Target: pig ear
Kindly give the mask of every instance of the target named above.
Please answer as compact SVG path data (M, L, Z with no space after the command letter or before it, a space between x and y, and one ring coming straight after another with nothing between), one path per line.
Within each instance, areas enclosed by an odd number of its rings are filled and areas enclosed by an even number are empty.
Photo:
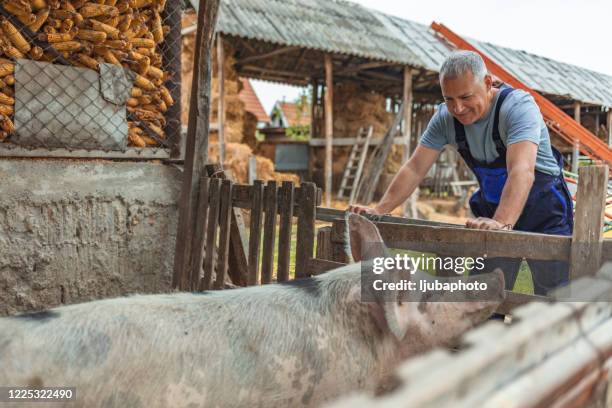
M406 302L390 301L383 304L383 308L386 322L389 329L396 338L401 341L405 336L411 322L415 317L415 308L417 304L414 302Z
M345 237L346 247L345 249L347 253L355 262L385 256L387 251L382 238L376 226L366 218L357 214L348 212L345 218L346 224Z

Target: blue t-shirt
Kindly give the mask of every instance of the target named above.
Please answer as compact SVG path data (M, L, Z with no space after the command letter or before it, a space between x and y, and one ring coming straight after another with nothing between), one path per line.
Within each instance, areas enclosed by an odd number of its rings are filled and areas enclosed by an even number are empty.
M552 151L549 134L539 109L532 96L523 90L516 89L507 96L500 109L499 127L500 137L506 146L519 142L527 140L538 145L537 157L535 167L538 171L555 176L561 172ZM500 91L494 97L492 107L484 117L470 125L465 125L466 138L472 155L476 160L492 163L498 156L492 136L495 106ZM420 140L421 145L441 151L445 145L453 145L456 149L455 132L452 114L447 110L446 103L441 103L434 114Z

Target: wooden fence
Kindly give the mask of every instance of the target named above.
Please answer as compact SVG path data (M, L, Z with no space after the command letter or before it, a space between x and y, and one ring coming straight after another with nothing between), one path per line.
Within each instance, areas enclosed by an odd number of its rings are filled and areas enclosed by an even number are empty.
M299 188L290 182L269 181L265 184L259 179L251 185L234 184L216 165L207 166L207 175L201 178L195 224L195 234L198 238L194 244L195 249L190 269L191 273L188 285L190 290L222 289L228 274L233 284L241 286L272 283L275 252L278 252L276 281L285 281L289 279L292 235L294 216L297 220L295 265L306 266L314 251L316 206L321 202L321 193L313 183L303 183ZM249 210L248 241L245 227L240 209ZM309 276L307 268L296 268L296 278Z
M330 408L438 407L508 407L534 408L565 407L608 407L612 405L612 377L609 372L612 365L612 264L608 264L596 277L582 278L556 294L556 303L531 303L515 310L513 317L517 321L508 326L499 321L490 321L466 334L463 339L463 348L454 354L440 349L404 362L396 372L400 385L392 392L378 398L364 395L351 397L330 405Z
M491 231L467 229L456 225L388 216L379 217L375 223L380 231L382 238L394 248L451 256L476 257L507 257L528 259L565 261L570 263L570 276L573 281L584 276L592 276L606 260L612 261L612 240L604 240L602 228L608 172L607 166L593 166L581 168L581 183L579 187L575 215L575 226L573 236L560 236L512 231ZM311 260L309 269L314 275L342 265L348 261L344 252L345 242L345 226L344 213L338 210L319 208L317 212L317 220L332 222L332 226L323 228L318 231L318 241L316 258ZM544 301L546 297L507 292L507 299L499 309L499 313L507 313L516 306L535 300Z

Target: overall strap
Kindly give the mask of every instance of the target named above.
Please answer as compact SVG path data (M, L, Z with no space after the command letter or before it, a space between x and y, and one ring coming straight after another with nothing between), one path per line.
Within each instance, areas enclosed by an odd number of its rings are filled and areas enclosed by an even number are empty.
M515 88L505 88L499 91L494 113L494 120L492 132L492 137L495 144L498 157L491 165L497 164L505 166L506 148L501 138L499 130L499 116L502 104L506 98ZM453 120L455 132L455 138L457 145L457 149L460 154L468 166L472 168L478 165L482 165L472 155L469 148L469 144L466 137L465 127L457 119L453 117Z
M492 132L492 137L495 144L498 155L498 157L504 157L505 160L506 152L506 148L501 138L499 130L499 119L501 107L503 103L506 98L515 88L506 88L501 90L496 103L494 116L494 120Z

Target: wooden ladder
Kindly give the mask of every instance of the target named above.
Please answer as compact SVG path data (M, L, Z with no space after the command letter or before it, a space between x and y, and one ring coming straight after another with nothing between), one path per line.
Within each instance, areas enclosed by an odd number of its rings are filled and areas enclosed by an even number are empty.
M373 127L369 126L367 129L363 127L359 129L355 144L353 146L346 166L343 175L340 188L338 194L338 198L349 198L349 204L352 204L355 198L357 188L363 169L373 131Z

